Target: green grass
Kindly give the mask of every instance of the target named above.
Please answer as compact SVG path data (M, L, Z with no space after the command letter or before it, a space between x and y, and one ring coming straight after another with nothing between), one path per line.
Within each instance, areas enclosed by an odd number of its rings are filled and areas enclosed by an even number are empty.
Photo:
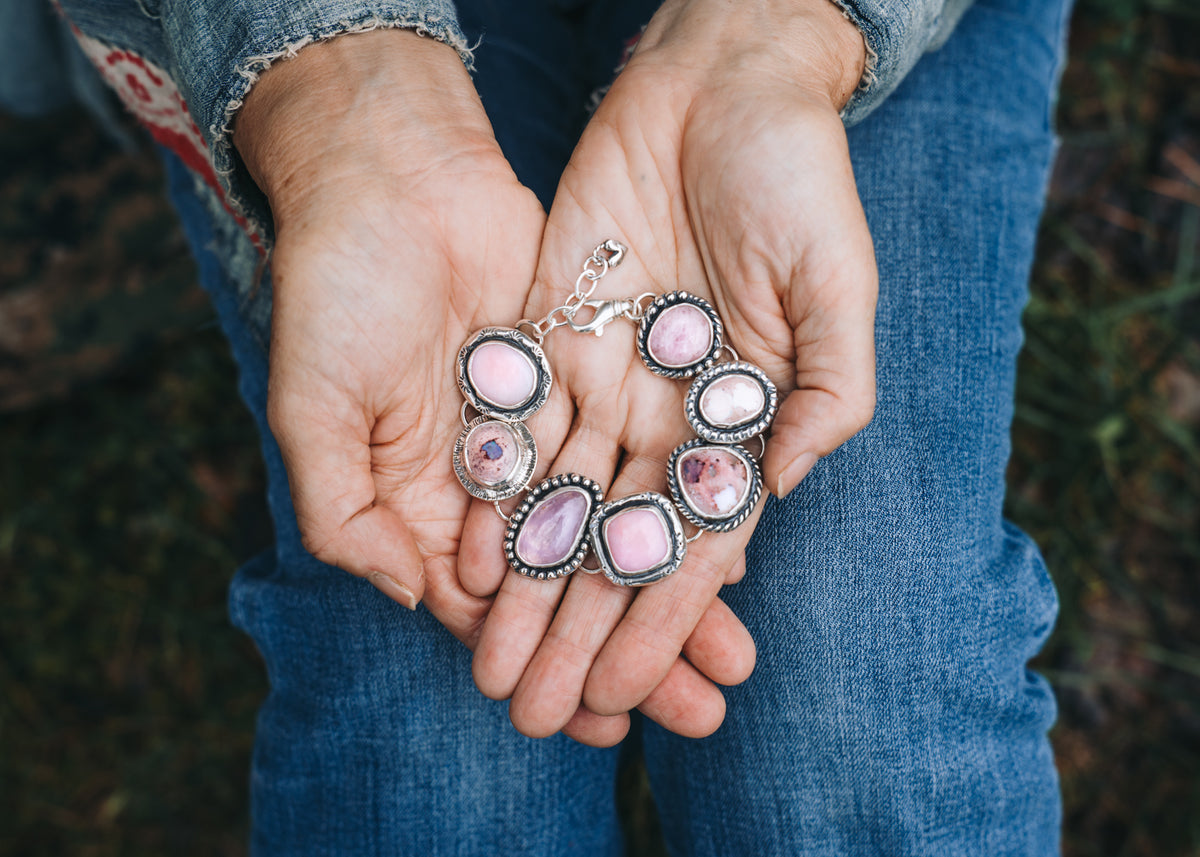
M75 117L0 126L0 318L19 322L0 329L0 774L0 855L244 854L246 781L254 713L265 689L251 644L227 624L224 602L229 572L268 539L254 429L237 400L233 366L188 268L183 245L161 202L161 179L148 158L114 153ZM1008 513L1038 539L1061 593L1062 618L1038 665L1056 684L1062 714L1053 736L1064 787L1067 855L1200 855L1200 776L1200 48L1200 12L1191 0L1086 0L1078 11L1060 111L1063 148L1043 226L1020 372ZM636 856L663 854L641 769L622 775L622 808Z

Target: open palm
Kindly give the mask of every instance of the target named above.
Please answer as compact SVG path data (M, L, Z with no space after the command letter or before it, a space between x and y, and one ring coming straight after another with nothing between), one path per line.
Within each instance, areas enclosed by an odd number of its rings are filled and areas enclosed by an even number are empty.
M694 43L714 44L705 31L716 26L701 2L664 7L587 128L560 185L544 239L530 313L545 312L561 302L590 246L612 236L631 247L629 257L598 285L596 296L605 298L684 289L711 301L723 319L728 343L769 375L784 396L763 461L767 486L778 493L790 491L819 457L833 450L869 420L874 396L873 327L876 278L870 239L856 194L842 125L830 93L780 73L774 51L740 45L732 56L695 61ZM513 697L512 720L530 735L558 729L580 701L599 714L615 714L643 703L652 689L709 656L686 642L701 622L720 623L741 650L740 669L700 671L717 681L743 679L753 662L753 643L716 598L720 585L740 573L743 550L758 514L733 533L707 536L691 547L680 573L635 594L592 576L575 575L567 585L505 577L476 654L476 680L487 694ZM556 331L546 345L577 410L572 421L555 424L549 447L557 452L551 472L579 472L605 485L609 500L646 490L666 491L666 460L675 446L692 436L682 414L686 383L653 376L636 355L632 325L612 325L601 339ZM718 726L724 710L716 688L691 676L689 705L696 714L696 735ZM471 554L461 573L471 591L484 592L500 583L501 563ZM473 514L469 527L491 526Z

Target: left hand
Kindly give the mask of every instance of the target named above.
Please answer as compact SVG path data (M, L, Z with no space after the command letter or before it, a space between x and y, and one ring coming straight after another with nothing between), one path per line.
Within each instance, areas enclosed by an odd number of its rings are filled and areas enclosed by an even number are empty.
M789 0L734 6L715 0L671 0L660 9L586 130L559 185L526 315L535 319L563 301L592 246L611 236L632 249L620 268L601 281L594 297L606 298L685 289L712 302L725 324L727 341L777 383L783 399L762 461L767 488L781 496L795 487L819 457L831 452L868 422L874 406L874 310L878 283L871 241L856 190L839 111L862 76L865 49L860 34L828 0ZM498 549L464 551L459 564L465 588L481 596L500 587L475 654L475 680L487 696L514 698L509 712L518 729L531 736L550 735L567 723L580 704L596 714L617 714L654 699L651 692L670 676L690 673L689 660L721 684L741 681L753 667L754 642L716 596L722 584L738 575L758 513L734 533L706 536L695 544L678 573L637 594L589 574L549 583L509 574ZM600 340L560 329L545 342L557 377L577 408L573 423L550 428L538 441L554 472L580 472L606 485L609 500L645 490L666 491L666 460L675 446L691 436L681 406L688 383L655 377L639 362L632 325L617 323ZM671 704L714 713L675 731L702 736L719 726L725 707L712 704L716 687L691 675L687 694L676 694ZM707 670L697 628L703 616L741 649L738 669ZM478 506L468 517L465 544L500 545L502 525Z

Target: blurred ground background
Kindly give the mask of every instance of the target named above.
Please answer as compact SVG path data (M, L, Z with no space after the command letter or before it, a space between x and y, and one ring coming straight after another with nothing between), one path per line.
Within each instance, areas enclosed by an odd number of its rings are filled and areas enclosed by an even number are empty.
M187 260L184 242L163 201L161 176L150 154L118 152L76 112L31 122L0 118L0 802L0 853L18 855L241 855L245 851L247 770L254 714L265 684L253 647L226 621L224 598L228 575L269 539L254 431L236 398L234 369ZM1200 8L1189 0L1084 0L1076 14L1059 115L1063 144L1042 232L1020 380L1009 512L1041 544L1062 596L1062 618L1038 665L1056 685L1062 714L1053 734L1065 794L1066 855L1200 855ZM624 811L635 855L662 855L642 775L635 767L623 779Z

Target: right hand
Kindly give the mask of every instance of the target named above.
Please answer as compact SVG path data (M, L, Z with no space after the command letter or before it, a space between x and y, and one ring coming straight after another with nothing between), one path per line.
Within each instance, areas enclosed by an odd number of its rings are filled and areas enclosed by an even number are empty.
M549 218L529 314L535 317L560 303L590 245L609 236L632 245L619 272L595 286L597 299L682 288L709 301L724 318L726 342L773 379L782 399L761 463L766 486L782 496L794 488L815 461L841 445L870 419L874 401L874 313L878 284L871 239L856 190L840 111L859 82L867 56L860 31L827 0L780 0L751 6L718 0L673 0L663 3L585 130L560 183ZM512 699L509 715L523 733L536 737L558 730L582 704L596 713L613 714L641 705L677 666L681 651L691 659L694 634L719 613L737 622L716 597L731 568L739 569L757 518L752 515L736 532L710 535L690 549L680 573L637 593L582 574L550 585L503 575L502 562L463 550L460 574L469 590L483 596L499 588L473 661L477 685L491 697ZM617 324L602 338L558 334L546 345L563 388L569 390L578 409L568 433L546 435L544 449L555 472L582 472L604 485L610 499L667 488L666 466L671 450L694 435L683 416L687 384L656 377L640 365L631 324ZM734 684L747 676L754 663L754 643L731 623L725 661L743 668L708 677ZM474 535L494 523L474 515L467 523L468 545L484 541ZM717 728L720 720L695 720L693 735Z
M471 501L450 467L450 451L461 428L455 370L458 348L472 332L488 325L510 326L520 317L535 271L546 216L533 194L519 183L500 150L469 77L453 49L408 31L385 30L321 42L272 67L253 88L236 121L235 144L271 206L277 237L272 259L274 299L268 404L269 421L284 458L303 544L316 558L366 578L391 598L414 610L420 600L456 636L473 649L492 600L469 594L459 583L457 565L463 521ZM599 717L582 708L563 730L584 743L608 746L627 732L628 716ZM668 704L702 677L691 675L665 683L659 697L663 726L686 706ZM561 393L529 424L536 435L540 418L570 423L571 408ZM719 638L706 647L720 660Z

